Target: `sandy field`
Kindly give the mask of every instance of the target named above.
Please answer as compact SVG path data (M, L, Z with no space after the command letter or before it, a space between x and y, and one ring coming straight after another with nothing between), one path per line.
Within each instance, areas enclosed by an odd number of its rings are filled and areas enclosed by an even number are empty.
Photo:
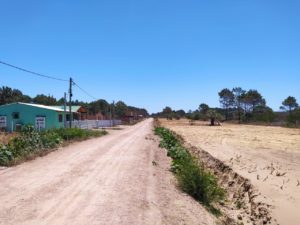
M215 218L211 215L198 203L188 196L177 189L174 175L169 171L170 165L170 160L166 155L166 151L158 147L159 141L153 134L152 118L121 130L110 130L108 135L103 137L72 144L47 155L11 168L0 169L0 225L7 225L92 225L110 225L123 224L138 225L145 224L158 225L162 224L171 225L216 225Z
M184 138L185 141L194 146L202 149L208 152L215 157L221 160L232 167L234 171L246 178L250 179L252 183L258 190L264 198L264 201L272 206L272 215L277 220L278 224L285 225L300 225L300 129L296 129L277 127L230 124L224 124L215 127L207 126L208 122L198 122L194 125L189 125L188 120L173 121L161 120L163 125L171 129Z

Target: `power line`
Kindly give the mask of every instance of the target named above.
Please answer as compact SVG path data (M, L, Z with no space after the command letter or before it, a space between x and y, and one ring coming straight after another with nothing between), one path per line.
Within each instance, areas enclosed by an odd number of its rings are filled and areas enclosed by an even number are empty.
M95 100L97 100L97 98L96 98L92 95L87 92L87 91L82 88L76 83L73 81L73 85L77 86L79 89L91 98Z
M63 79L47 75L42 74L28 70L17 66L12 65L8 63L1 61L0 62L1 64L17 69L31 74L42 77L55 80L59 81L68 82L68 80L67 79Z
M69 80L51 76L42 74L25 69L18 66L15 66L11 64L1 61L0 60L0 64L1 64L17 69L22 71L25 72L38 76L45 78L56 80L58 81L69 82ZM78 87L80 90L91 98L95 100L97 100L97 98L96 98L88 92L82 88L76 83L73 81L71 81L71 85L72 84Z

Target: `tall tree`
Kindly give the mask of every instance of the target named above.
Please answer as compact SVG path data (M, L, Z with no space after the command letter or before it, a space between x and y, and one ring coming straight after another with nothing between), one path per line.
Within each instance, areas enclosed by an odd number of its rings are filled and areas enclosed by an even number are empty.
M238 116L239 123L241 121L242 109L242 98L243 94L244 94L247 92L240 87L236 87L232 89L232 92L234 96L234 104L236 108Z
M1 87L0 88L0 105L16 102L31 102L31 98L28 96L23 94L20 90L16 89L13 89L9 87L5 86Z
M222 106L225 110L225 120L228 120L229 110L234 104L234 95L232 91L227 88L223 88L218 94L220 98L219 100Z
M128 108L126 104L122 101L118 101L113 107L115 112L115 115L119 118L121 118L126 115L126 114L128 110Z
M298 107L298 104L296 98L292 96L288 96L282 103L282 105L281 109L285 109L284 110L288 109L289 113L293 112L291 111Z
M37 96L33 98L33 102L37 104L41 104L50 106L53 105L57 105L57 101L55 97L54 99L54 97L49 95L47 96L43 94L41 94L37 95Z
M30 96L26 95L22 95L19 101L21 102L28 103L32 102L32 98Z
M98 113L100 113L104 115L108 115L109 110L110 112L110 107L109 103L105 100L104 99L100 99L96 101L94 101L88 104L88 109L90 114L94 114L94 115Z
M203 103L202 102L199 106L199 112L204 115L206 114L209 109L209 106L207 104Z
M248 97L247 92L243 93L242 93L240 97L240 100L241 106L246 114L248 112L250 111L251 103L250 105L249 95Z
M186 114L184 110L182 109L178 110L175 112L175 113L177 117L177 118L181 118L185 116Z
M251 89L249 91L244 94L241 95L242 102L246 105L246 111L252 110L250 111L254 112L255 108L255 107L260 106L264 106L266 105L266 101L265 100L262 96L257 90Z
M171 107L168 106L164 108L162 112L162 116L168 119L171 119L172 117L173 112Z
M149 116L149 115L146 109L134 107L132 106L127 106L128 109L126 110L130 113L137 117L141 117L140 116L144 117L144 118Z
M257 106L254 111L252 120L257 121L269 123L273 122L275 118L275 114L271 108L266 106Z

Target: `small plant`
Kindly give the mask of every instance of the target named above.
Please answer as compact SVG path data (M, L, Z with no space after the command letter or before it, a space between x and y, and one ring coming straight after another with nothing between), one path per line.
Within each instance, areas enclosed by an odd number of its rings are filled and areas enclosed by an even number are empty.
M179 164L179 171L176 175L179 185L182 189L193 197L201 202L205 205L210 206L210 204L214 202L218 202L224 199L224 190L218 186L216 178L208 171L205 170L202 165L196 162L196 160L192 158L191 160L187 160L183 163Z
M8 150L6 146L2 145L1 147L0 145L0 165L4 165L4 166L8 165L8 164L12 159L13 161L13 157L12 152Z
M243 207L244 203L242 201L238 200L235 202L237 209L241 209Z
M165 128L159 127L155 129L155 134L159 135L162 139L160 143L160 147L168 149L167 155L172 158L171 171L175 173L180 188L191 196L205 205L213 212L218 215L220 212L212 206L213 203L222 201L225 197L225 190L218 186L215 176L205 169L203 165L196 160L180 143L172 132Z

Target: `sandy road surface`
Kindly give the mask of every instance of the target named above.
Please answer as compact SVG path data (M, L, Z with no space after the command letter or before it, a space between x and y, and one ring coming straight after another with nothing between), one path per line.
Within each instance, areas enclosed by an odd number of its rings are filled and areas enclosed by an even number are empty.
M163 124L173 130L184 138L187 142L208 152L215 157L223 161L241 175L250 179L255 186L264 197L264 201L273 206L274 206L272 214L281 225L299 225L300 223L300 158L300 130L288 128L263 126L224 124L219 127L214 127L206 126L207 123L199 122L192 127L187 120L175 121L171 121L162 120Z
M107 136L70 145L46 156L14 167L0 170L0 225L34 224L38 225L45 224L78 224L82 225L105 224L198 224L214 224L214 218L203 209L203 207L189 197L176 189L173 176L168 170L170 163L163 149L158 148L158 140L152 135L152 120L150 119L133 126L117 131L113 131Z

